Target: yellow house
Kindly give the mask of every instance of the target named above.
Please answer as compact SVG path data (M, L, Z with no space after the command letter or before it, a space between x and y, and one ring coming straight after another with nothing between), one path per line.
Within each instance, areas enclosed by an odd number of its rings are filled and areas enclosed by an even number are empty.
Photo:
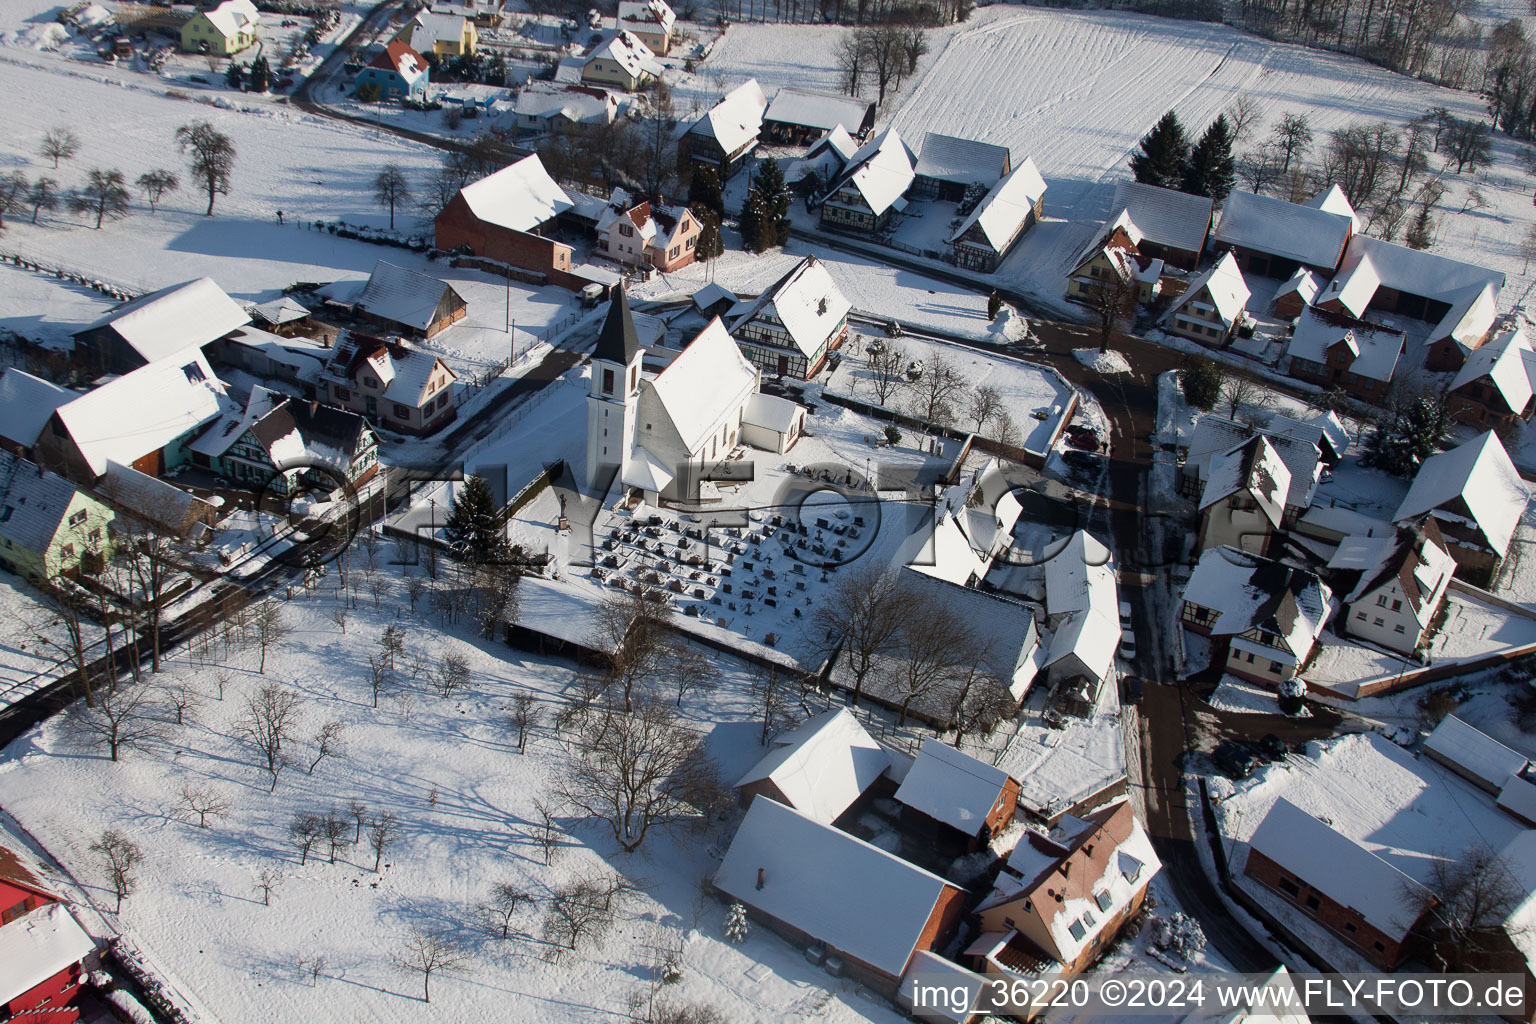
M396 39L405 42L420 54L431 52L441 56L472 56L478 48L478 32L473 20L460 14L422 11L403 27Z
M184 52L201 53L228 56L246 49L257 41L259 14L252 0L224 0L217 7L196 13L183 27L181 34L181 48Z

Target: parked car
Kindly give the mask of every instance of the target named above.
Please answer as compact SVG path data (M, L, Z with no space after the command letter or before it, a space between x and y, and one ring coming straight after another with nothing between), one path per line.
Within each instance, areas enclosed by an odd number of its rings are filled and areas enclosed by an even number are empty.
M1066 442L1071 446L1089 451L1097 451L1100 447L1100 443L1096 436L1089 433L1068 433Z
M1076 450L1070 450L1061 455L1064 461L1071 466L1088 469L1096 468L1099 461L1087 452Z
M1139 705L1143 698L1143 681L1136 676L1124 675L1121 680L1122 703L1132 705Z
M1119 604L1119 617L1122 628L1127 631L1131 630L1132 626L1132 608L1129 602L1122 600Z
M1257 758L1253 750L1244 745L1231 740L1224 740L1217 747L1213 753L1212 757L1219 770L1228 777L1234 779L1246 778L1252 774Z
M1259 749L1268 761L1283 760L1289 753L1289 746L1275 734L1271 733L1263 736L1259 742Z
M1134 661L1136 657L1136 651L1135 640L1133 632L1128 629L1124 629L1122 633L1122 638L1119 647L1119 653L1122 658L1128 661Z

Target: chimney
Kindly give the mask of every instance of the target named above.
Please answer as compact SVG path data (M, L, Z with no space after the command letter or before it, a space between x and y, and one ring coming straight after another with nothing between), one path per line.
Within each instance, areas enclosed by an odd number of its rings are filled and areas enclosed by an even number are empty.
M757 875L756 890L762 890L765 883L765 869L759 867Z

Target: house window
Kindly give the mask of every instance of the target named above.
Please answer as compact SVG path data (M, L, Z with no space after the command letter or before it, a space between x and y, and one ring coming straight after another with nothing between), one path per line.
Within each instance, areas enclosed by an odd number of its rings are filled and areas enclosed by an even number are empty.
M83 524L87 518L87 512L83 509L76 512L70 516L68 521L70 526L77 527Z
M190 383L198 383L207 379L201 368L195 361L186 365L182 368L184 374Z
M1391 609L1394 612L1400 612L1403 603L1398 599L1394 599L1392 602Z
M678 256L680 252L680 246L673 246L669 251L669 258L674 258Z
M1378 940L1378 941L1373 942L1373 948L1378 952L1385 953L1385 948L1384 943Z
M1405 628L1403 624L1400 623L1395 625L1394 632L1398 634L1402 634L1405 632Z
M1283 671L1281 663L1271 660L1269 663L1269 671L1274 674L1279 674Z
M378 381L374 378L365 376L362 382L365 387L370 388L378 388Z
M1387 595L1384 594L1378 595L1376 603L1378 607L1386 607L1388 598L1387 600Z
M1305 905L1308 910L1316 911L1320 905L1320 899L1315 895L1309 895L1305 901Z
M1352 922L1346 922L1344 925L1344 930L1348 933L1352 935L1357 932L1357 926Z
M1297 884L1292 880L1285 878L1280 878L1277 882L1277 887L1284 893L1294 899L1299 898L1300 890Z
M394 404L394 414L397 418L404 419L409 418L411 411L408 407L398 403Z
M694 248L696 239L690 236L686 241L686 248L690 250Z
M619 227L620 234L626 237L631 237L634 233L633 227L627 223L621 223Z
M336 387L335 392L336 396L339 401L348 401L351 397L351 393L347 388Z
M1106 889L1094 894L1094 899L1101 911L1108 912L1112 903L1112 898Z
M1374 626L1380 627L1384 625L1384 619L1381 617L1374 617Z
M1357 612L1355 617L1357 621L1364 621L1367 617L1365 612Z
M0 924L5 924L25 914L27 910L28 899L24 897L21 901L1 912L0 913Z
M73 558L75 551L73 544L64 544L61 549L62 556L65 558Z

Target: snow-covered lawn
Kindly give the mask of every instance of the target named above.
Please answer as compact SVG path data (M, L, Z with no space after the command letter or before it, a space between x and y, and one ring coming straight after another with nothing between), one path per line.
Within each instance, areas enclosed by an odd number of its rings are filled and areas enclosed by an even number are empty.
M1213 707L1224 711L1240 713L1274 714L1280 712L1276 692L1229 675L1225 675L1207 702Z
M1126 775L1126 759L1117 684L1112 680L1102 685L1094 715L1086 718L1067 716L1064 727L1056 730L1030 713L1021 719L1016 736L997 765L1020 781L1019 804L1037 813L1047 814L1059 811L1098 792Z
M292 632L257 675L254 651L233 654L224 700L215 698L217 667L191 667L180 654L157 682L192 685L205 701L189 723L118 762L78 749L59 718L29 732L0 758L0 802L66 863L99 908L112 909L89 845L107 827L124 831L146 852L137 890L124 903L119 921L174 985L220 1021L295 1021L324 1002L376 1021L467 1020L584 1021L621 1015L627 994L646 983L653 928L676 936L684 951L683 978L671 989L684 1000L716 1003L731 1020L897 1020L896 1015L806 963L795 949L758 927L739 948L721 939L725 908L700 896L700 882L713 870L708 848L729 838L719 829L649 838L639 855L620 856L600 825L561 812L562 850L550 868L532 838L535 807L572 756L546 723L576 677L570 665L533 658L412 614L397 585L377 611L365 591L342 633L330 617L340 603L329 583L282 606ZM612 936L562 964L540 957L540 906L552 886L596 871L621 871L643 890ZM678 716L705 734L728 779L738 776L761 754L743 665L714 655L721 688L686 700ZM403 833L376 873L365 846L344 845L333 865L323 853L302 866L286 829L295 813L345 808L351 800L398 815ZM297 693L305 703L289 752L305 766L285 770L272 794L237 726L245 698L270 681ZM433 976L431 1005L421 1002L420 979L391 966L411 926L442 927L474 955L466 973ZM374 710L363 664L390 623L406 630L406 660ZM495 882L511 882L534 896L513 916L509 941L484 924L479 906ZM469 659L472 681L451 698L405 668L419 658L432 665L451 652ZM190 823L176 807L185 784L209 786L230 802L205 830ZM533 693L546 717L520 755L505 718L512 696ZM317 729L330 719L344 723L344 752L306 773ZM262 867L280 867L285 877L266 907L251 883ZM325 959L317 984L302 976L300 957Z
M85 324L94 320L115 304L114 300L92 289L8 264L0 264L0 332L10 331L22 337L51 347L66 348L71 345L71 334Z

